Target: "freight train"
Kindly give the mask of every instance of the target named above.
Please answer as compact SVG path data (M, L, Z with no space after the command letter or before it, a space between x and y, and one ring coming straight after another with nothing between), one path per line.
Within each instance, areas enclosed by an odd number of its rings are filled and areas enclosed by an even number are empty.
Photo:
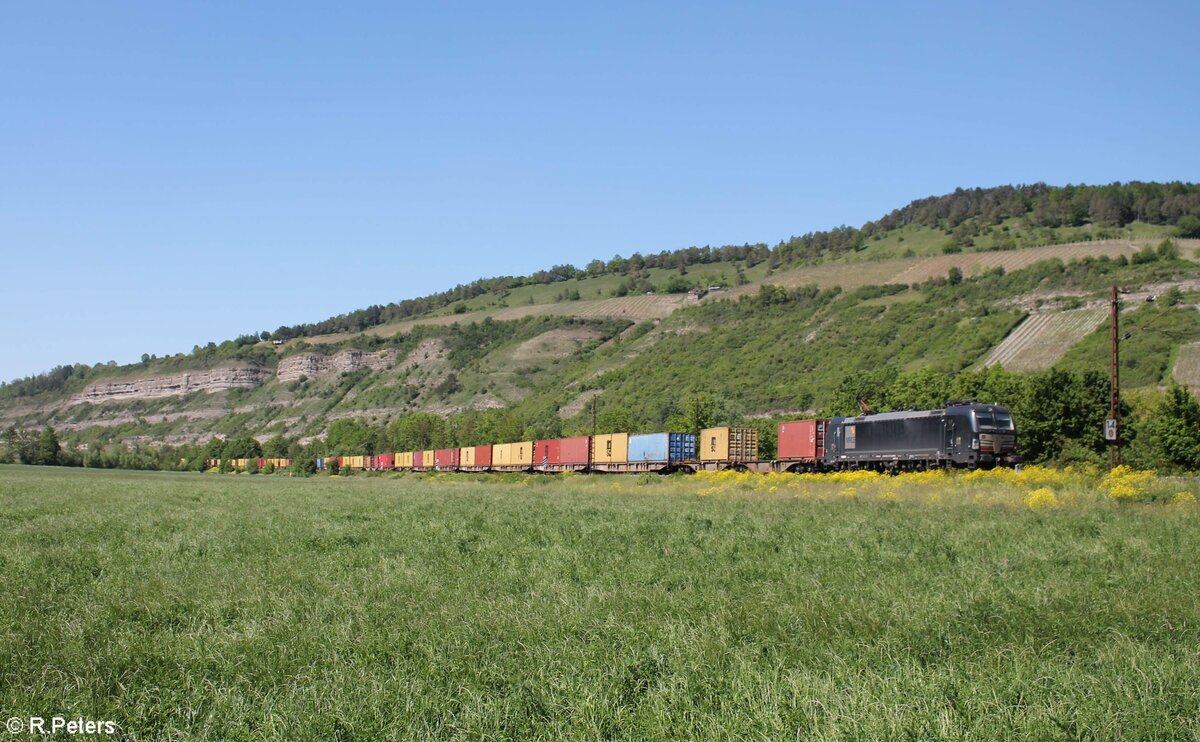
M611 434L371 455L343 456L316 459L317 469L397 470L401 471L658 473L736 470L759 472L814 472L861 469L895 472L939 468L985 468L1018 464L1017 432L1008 407L960 400L939 409L792 421L778 424L778 452L775 460L759 460L757 429L738 427L709 428L695 433ZM258 468L290 466L288 459L257 459ZM246 468L250 460L236 458L230 462L235 468ZM220 460L212 459L209 467L220 467Z

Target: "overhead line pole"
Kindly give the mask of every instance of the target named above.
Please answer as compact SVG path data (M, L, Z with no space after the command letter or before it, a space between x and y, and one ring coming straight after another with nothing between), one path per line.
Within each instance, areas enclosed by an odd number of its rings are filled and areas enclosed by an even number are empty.
M1121 438L1120 415L1119 345L1120 340L1119 327L1119 309L1118 288L1114 284L1112 288L1111 309L1111 359L1110 382L1110 419L1116 422L1116 438L1110 442L1110 468L1114 468L1121 463L1120 442Z

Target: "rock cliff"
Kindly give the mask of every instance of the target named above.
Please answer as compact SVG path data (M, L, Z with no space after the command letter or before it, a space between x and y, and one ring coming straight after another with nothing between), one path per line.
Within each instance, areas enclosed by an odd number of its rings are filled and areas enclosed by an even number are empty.
M216 392L241 388L253 388L263 383L270 375L270 370L256 367L226 367L176 374L101 382L90 385L69 400L69 405L88 403L96 404L119 401L145 400L184 395L195 392Z
M318 353L307 353L290 356L280 361L277 373L277 380L282 383L292 382L302 376L313 378L324 374L350 372L365 368L376 370L387 368L396 360L396 350L387 349L371 353L353 349L347 349L330 356Z

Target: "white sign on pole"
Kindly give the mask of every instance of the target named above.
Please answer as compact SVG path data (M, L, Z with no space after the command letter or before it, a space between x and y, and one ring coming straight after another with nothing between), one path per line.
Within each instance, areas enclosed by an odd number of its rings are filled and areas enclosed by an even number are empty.
M1112 418L1105 419L1104 437L1106 441L1117 441L1118 437L1117 420Z

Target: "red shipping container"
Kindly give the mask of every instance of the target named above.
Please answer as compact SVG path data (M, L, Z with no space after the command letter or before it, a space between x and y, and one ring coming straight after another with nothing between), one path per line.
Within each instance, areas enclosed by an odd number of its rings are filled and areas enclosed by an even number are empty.
M450 448L448 449L438 449L435 453L435 458L436 466L441 469L451 469L459 467L460 448Z
M334 458L334 459L340 468L344 466L344 461L345 457L341 456L338 456Z
M590 436L578 436L570 438L561 439L561 452L560 463L566 465L587 465L589 462Z
M490 467L492 464L492 445L485 445L483 446L476 446L474 452L474 462L476 467Z
M395 454L391 453L381 454L376 456L376 462L377 468L384 469L393 469L395 466Z
M423 456L424 451L415 451L413 454L413 469L419 469L424 467Z
M375 469L375 457L372 455L363 455L363 469Z
M588 464L589 448L589 436L579 436L570 438L541 440L535 442L533 466L559 465L573 465L584 466Z
M535 441L533 460L533 466L537 466L556 465L560 463L561 451L561 439L549 439Z
M256 459L256 464L259 469L265 468L267 459L263 458Z
M778 445L777 460L812 460L824 457L824 437L828 422L827 420L802 420L780 423L778 427Z

